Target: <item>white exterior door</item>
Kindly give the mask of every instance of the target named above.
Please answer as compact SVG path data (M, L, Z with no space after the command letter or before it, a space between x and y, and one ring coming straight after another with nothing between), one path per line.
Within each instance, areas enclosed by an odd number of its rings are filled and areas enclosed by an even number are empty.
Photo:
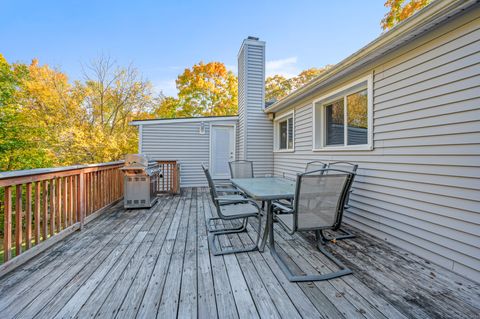
M226 179L230 178L229 163L227 162L235 160L235 126L231 125L212 125L210 134L210 171L213 179Z

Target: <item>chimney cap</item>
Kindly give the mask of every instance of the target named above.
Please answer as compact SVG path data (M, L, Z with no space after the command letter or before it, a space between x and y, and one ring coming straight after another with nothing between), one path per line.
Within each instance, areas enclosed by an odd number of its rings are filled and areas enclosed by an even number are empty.
M252 40L258 41L260 39L258 37L250 36L249 35L247 39Z

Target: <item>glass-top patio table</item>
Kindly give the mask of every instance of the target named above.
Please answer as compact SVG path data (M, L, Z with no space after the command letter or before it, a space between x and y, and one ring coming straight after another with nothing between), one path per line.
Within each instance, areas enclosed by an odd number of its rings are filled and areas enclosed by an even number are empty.
M277 177L265 177L263 178L243 178L231 179L232 184L244 192L248 196L255 200L261 201L265 201L267 206L267 219L264 233L262 241L259 246L259 250L263 251L268 238L269 248L273 248L273 214L271 210L271 204L273 200L288 199L293 199L295 192L295 181L289 180L285 178Z

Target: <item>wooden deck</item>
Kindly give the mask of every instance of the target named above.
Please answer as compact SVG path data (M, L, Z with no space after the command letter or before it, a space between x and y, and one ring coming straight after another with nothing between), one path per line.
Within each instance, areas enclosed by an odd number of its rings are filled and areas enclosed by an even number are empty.
M149 210L123 210L120 205L88 224L83 231L75 233L0 280L0 318L68 318L72 317L127 318L193 318L256 318L414 318L480 318L480 286L455 275L420 258L359 232L357 238L331 245L331 250L355 271L353 275L325 282L293 284L287 281L267 250L263 253L256 252L215 257L209 253L205 221L212 213L212 204L205 189L185 189L181 196L163 197L155 207ZM332 266L314 248L311 237L289 236L278 227L276 238L283 252L289 256L299 271L324 271ZM245 245L251 243L255 230L250 225L249 232L223 238L223 245Z

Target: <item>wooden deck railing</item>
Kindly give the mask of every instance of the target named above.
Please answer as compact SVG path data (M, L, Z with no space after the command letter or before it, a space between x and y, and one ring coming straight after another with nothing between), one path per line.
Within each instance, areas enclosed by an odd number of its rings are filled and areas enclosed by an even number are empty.
M160 166L163 177L157 181L156 190L157 193L167 193L180 194L180 165L177 161L173 160L168 161L156 161Z
M123 197L123 176L120 170L124 162L113 162L91 165L84 165L58 168L38 169L0 173L0 238L0 262L5 262L0 267L0 275L44 250L73 231L82 228L84 223L99 214L106 207L116 202Z

